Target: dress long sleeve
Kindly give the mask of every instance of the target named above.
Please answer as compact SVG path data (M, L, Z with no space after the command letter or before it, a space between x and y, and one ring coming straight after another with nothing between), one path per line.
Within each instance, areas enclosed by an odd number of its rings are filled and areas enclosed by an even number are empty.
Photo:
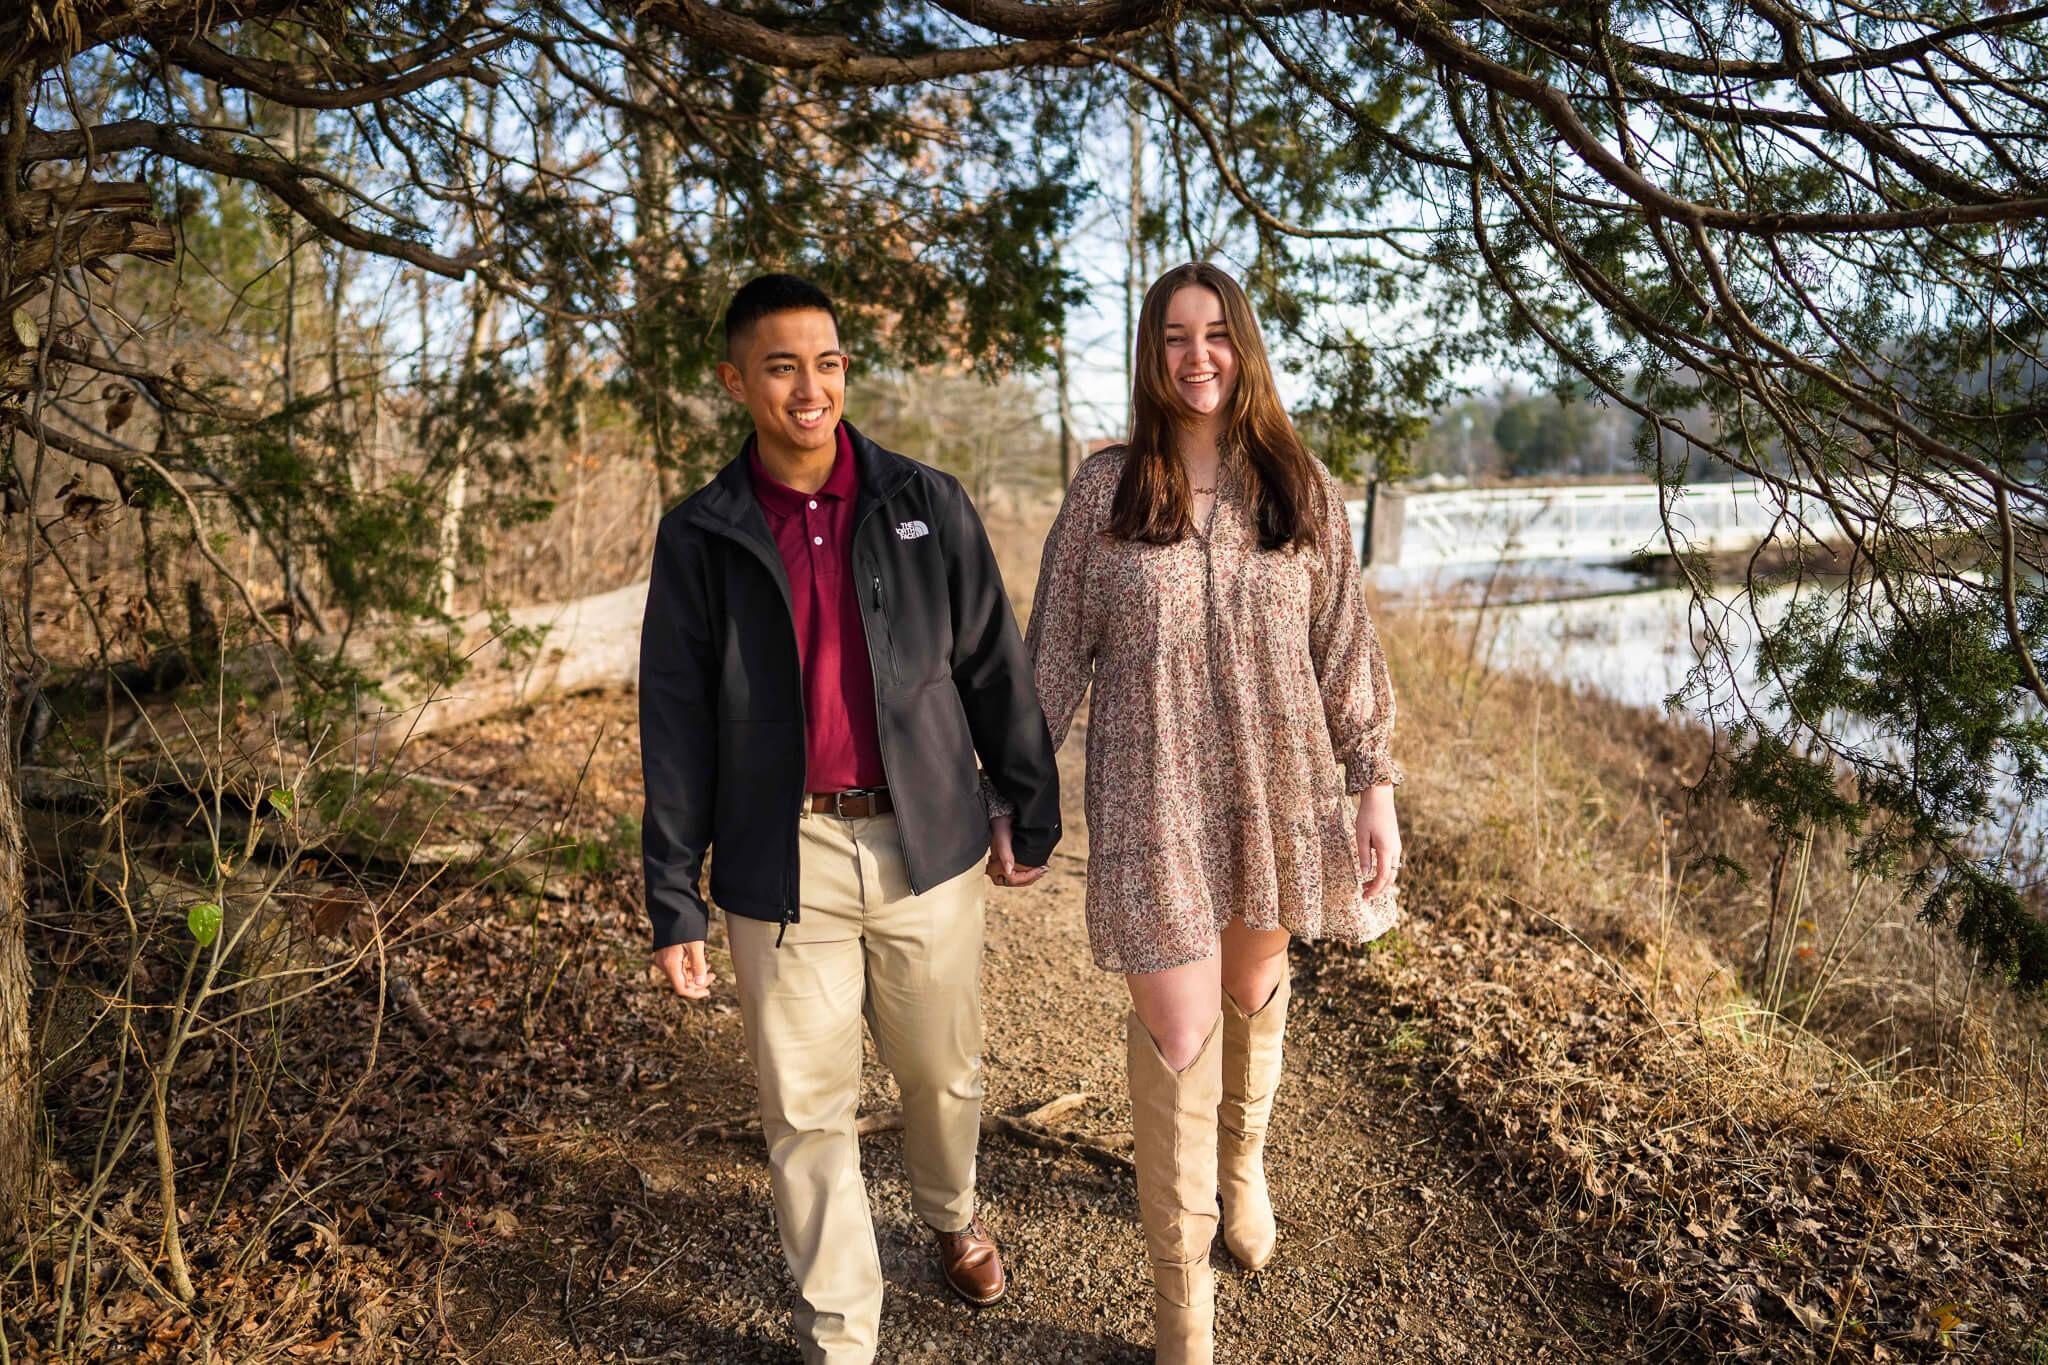
M1384 650L1366 605L1344 502L1333 480L1324 480L1326 510L1323 542L1311 610L1310 648L1335 756L1345 769L1345 791L1355 794L1382 783L1400 783L1403 775L1390 755L1396 705Z
M1100 486L1105 472L1115 469L1092 460L1077 473L1045 543L1025 640L1041 705L1055 750L1062 746L1094 675L1096 644L1091 626L1093 611L1089 600L1088 557L1101 509Z

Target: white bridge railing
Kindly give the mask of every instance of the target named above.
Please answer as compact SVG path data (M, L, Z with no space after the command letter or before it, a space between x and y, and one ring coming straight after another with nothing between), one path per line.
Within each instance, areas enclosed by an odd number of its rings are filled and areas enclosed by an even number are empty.
M1367 502L1355 499L1350 505L1353 538L1362 563L1416 567L1540 559L1619 561L1641 553L1669 553L1660 512L1660 488L1647 484L1549 486L1405 493L1381 489L1367 527ZM1780 510L1770 489L1755 482L1699 484L1665 492L1681 544L1708 553L1736 553L1755 547L1769 534ZM1900 516L1896 508L1888 518L1894 525L1926 521L1926 516ZM1829 529L1825 514L1812 524Z

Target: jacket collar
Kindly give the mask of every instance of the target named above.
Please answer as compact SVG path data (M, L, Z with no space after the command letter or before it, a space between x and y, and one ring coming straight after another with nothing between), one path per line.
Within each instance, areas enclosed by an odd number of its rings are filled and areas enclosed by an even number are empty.
M692 519L719 529L739 532L772 545L772 539L753 487L749 449L744 445L739 453L722 468L699 494L687 502ZM915 462L884 448L863 435L849 422L841 423L852 447L857 478L856 523L874 505L894 495L914 475Z
M856 501L856 526L870 509L898 493L910 480L916 468L914 462L881 446L864 436L850 422L842 424L852 443L859 482L859 490Z

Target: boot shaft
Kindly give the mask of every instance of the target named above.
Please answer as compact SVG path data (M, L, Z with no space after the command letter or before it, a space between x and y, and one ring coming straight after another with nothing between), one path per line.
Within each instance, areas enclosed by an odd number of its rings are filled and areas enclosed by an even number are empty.
M1127 1059L1140 1216L1154 1283L1156 1360L1164 1365L1212 1365L1214 1345L1214 1282L1209 1258L1219 1221L1217 1192L1218 1112L1222 1089L1222 1021L1216 1021L1192 1063L1178 1071L1169 1066L1134 1010L1127 1017Z
M1285 1023L1291 996L1290 980L1284 974L1269 998L1256 1012L1247 1015L1225 991L1223 999L1223 1086L1219 1104L1219 1122L1226 1150L1233 1140L1260 1139L1266 1131L1282 1071Z

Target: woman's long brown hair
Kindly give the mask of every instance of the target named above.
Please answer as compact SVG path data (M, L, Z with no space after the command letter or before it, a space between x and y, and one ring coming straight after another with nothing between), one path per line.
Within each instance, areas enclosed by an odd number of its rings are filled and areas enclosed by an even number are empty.
M1164 333L1170 300L1184 287L1206 287L1218 295L1239 368L1219 444L1224 452L1243 451L1251 468L1245 491L1263 549L1312 548L1319 544L1324 512L1320 474L1282 406L1252 305L1240 285L1228 273L1205 261L1176 266L1153 283L1146 295L1138 323L1134 358L1133 429L1107 529L1118 538L1160 544L1176 543L1193 530L1192 495L1185 468L1174 447L1175 430L1196 416L1182 401L1166 363Z

